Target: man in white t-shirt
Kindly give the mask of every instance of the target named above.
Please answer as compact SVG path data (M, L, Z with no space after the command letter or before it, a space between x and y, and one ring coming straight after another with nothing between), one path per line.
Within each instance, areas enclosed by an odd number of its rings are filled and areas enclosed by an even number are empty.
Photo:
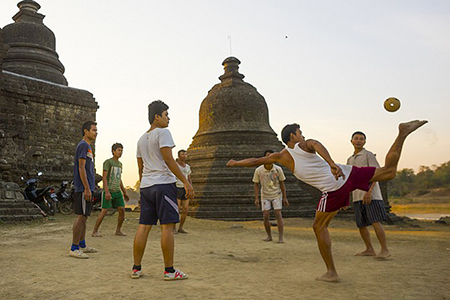
M176 187L177 185L177 198L179 210L181 211L180 216L180 221L178 231L176 229L176 225L174 228L174 233L180 233L187 234L183 227L188 213L189 205L189 200L186 196L186 191L184 188L183 182L177 178ZM191 171L190 165L186 164L187 154L186 150L178 150L178 157L176 160L178 166L183 174L187 179L192 186L191 175L190 177Z
M176 197L176 177L183 182L187 199L194 197L194 190L180 170L172 155L172 149L175 145L170 132L167 128L169 123L168 106L160 100L149 103L148 110L149 121L151 125L150 129L139 139L137 147L137 158L140 182L141 209L138 229L135 236L133 247L134 264L132 269L131 278L136 279L141 276L141 263L150 231L159 219L161 228L161 247L163 254L165 268L164 275L164 280L175 280L188 278L187 274L173 268L174 246L173 228L179 221L178 207Z
M265 164L258 167L255 171L253 179L254 184L255 204L258 209L261 202L261 207L263 214L264 225L267 235L264 241L272 241L271 225L269 220L271 207L273 207L277 223L279 236L278 243L284 243L283 237L284 223L282 216L282 212L281 214L282 205L288 206L289 204L286 195L286 191L284 181L286 179L282 168L274 164ZM272 150L266 150L263 156L267 156L275 152ZM259 200L259 196L260 184L261 186L261 200Z

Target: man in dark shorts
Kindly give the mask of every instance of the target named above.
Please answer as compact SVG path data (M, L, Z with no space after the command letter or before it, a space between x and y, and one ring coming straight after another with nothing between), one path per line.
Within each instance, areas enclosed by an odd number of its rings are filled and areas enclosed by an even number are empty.
M186 191L184 188L183 182L177 178L176 187L177 185L177 198L178 206L180 213L180 221L179 226L177 231L175 224L174 229L174 233L181 233L185 234L189 233L185 231L184 228L185 221L188 213L189 207L189 199L186 198ZM191 175L191 170L190 166L186 163L187 155L187 151L182 149L178 151L178 157L176 160L178 166L183 174L187 179L192 186Z
M356 254L356 256L372 256L378 259L385 259L391 256L387 246L386 235L384 228L380 221L388 220L380 187L378 182L372 182L368 191L356 190L352 192L353 203L355 214L355 218L358 229L366 247L364 251ZM366 141L366 136L362 131L357 131L352 134L351 142L354 148L354 153L347 160L347 165L362 167L380 167L380 166L374 154L364 148ZM380 253L377 256L371 242L370 233L368 228L371 224L374 229L381 247Z
M396 175L397 167L404 142L407 136L427 122L417 120L406 123L399 124L399 134L385 157L385 166L380 168L370 167L359 167L335 164L326 148L319 141L310 139L305 140L298 124L290 124L285 126L282 131L282 140L288 146L283 151L265 157L244 159L240 161L230 160L226 165L230 167L255 167L263 164L278 163L286 167L299 179L323 192L319 202L313 227L318 243L319 250L327 268L327 272L316 279L321 281L332 282L338 282L339 278L333 260L331 248L331 240L328 230L328 225L339 210L347 208L349 204L350 192L356 189L368 191L371 182L386 181L393 179Z
M151 103L148 107L148 114L151 127L138 141L137 150L137 159L139 172L141 205L139 225L134 241L133 250L134 264L132 268L131 278L138 279L141 275L141 263L150 231L159 219L161 227L161 247L163 254L165 268L164 273L164 280L172 280L187 279L188 275L174 268L174 242L173 229L179 218L177 200L176 177L183 182L187 199L194 197L194 191L190 183L180 170L172 155L172 149L175 145L170 132L167 128L169 123L168 106L160 100Z
M97 124L92 121L88 121L83 124L82 129L83 138L77 146L76 151L74 165L74 186L75 190L74 197L74 211L77 216L73 226L73 237L71 249L69 255L76 258L86 259L90 257L85 253L95 253L97 250L86 245L85 237L86 229L86 223L88 216L90 216L92 205L92 194L95 188L95 178L93 154L90 144L96 139L97 133Z

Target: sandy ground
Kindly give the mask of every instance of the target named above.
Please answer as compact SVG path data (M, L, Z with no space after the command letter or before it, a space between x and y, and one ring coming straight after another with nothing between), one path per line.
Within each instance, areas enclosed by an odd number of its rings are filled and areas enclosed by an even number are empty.
M69 257L68 252L71 241L71 228L74 216L55 216L53 220L30 224L0 225L0 299L203 299L418 299L437 300L450 299L450 226L439 224L420 222L408 225L398 225L386 226L389 245L393 258L385 261L378 261L370 257L355 257L355 253L364 249L353 221L333 220L331 230L335 260L341 279L341 283L327 283L315 281L315 277L326 271L318 251L310 219L286 219L285 244L261 241L266 236L261 222L224 222L188 219L186 225L189 234L176 236L176 249L175 266L189 274L188 281L164 282L162 256L159 243L160 233L157 226L151 231L143 264L143 277L135 281L129 277L132 264L132 242L138 222L138 213L128 213L123 229L129 236L121 237L114 235L117 214L106 218L100 229L104 236L100 238L88 237L87 244L100 250L89 259L81 260ZM92 231L97 213L88 219L88 233Z

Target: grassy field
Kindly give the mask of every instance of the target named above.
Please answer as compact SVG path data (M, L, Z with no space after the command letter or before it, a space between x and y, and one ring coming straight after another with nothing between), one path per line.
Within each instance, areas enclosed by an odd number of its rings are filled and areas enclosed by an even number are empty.
M425 213L423 214L435 213L450 214L450 189L446 188L447 189L437 189L423 195L416 195L412 194L401 198L393 197L389 198L389 201L392 207L392 212L396 213Z

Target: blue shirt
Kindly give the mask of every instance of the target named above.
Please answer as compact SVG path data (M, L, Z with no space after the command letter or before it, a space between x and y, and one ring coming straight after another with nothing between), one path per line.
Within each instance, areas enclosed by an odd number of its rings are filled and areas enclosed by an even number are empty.
M95 187L95 176L94 167L93 152L89 144L85 140L81 140L77 146L75 155L74 168L74 182L75 192L83 192L85 189L80 176L79 167L79 159L85 159L86 161L85 167L87 179L89 186L91 191L94 191Z

